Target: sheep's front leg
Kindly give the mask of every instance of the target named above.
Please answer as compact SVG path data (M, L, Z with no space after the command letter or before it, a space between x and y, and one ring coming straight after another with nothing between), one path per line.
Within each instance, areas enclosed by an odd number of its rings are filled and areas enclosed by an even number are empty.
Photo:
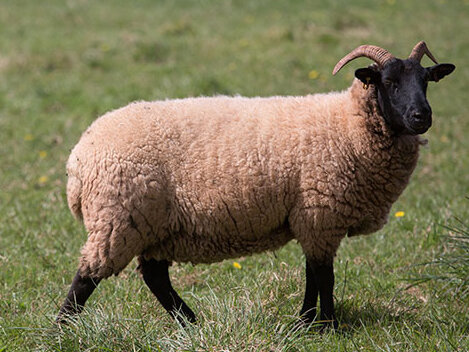
M102 279L95 279L87 277L81 277L79 270L75 276L72 283L71 287L65 300L60 310L56 320L59 323L66 323L66 316L78 314L82 311L85 303L90 296L93 292L101 280Z
M314 276L314 273L310 265L308 260L306 260L306 287L303 305L300 313L301 321L305 324L309 324L313 322L316 318L317 312L317 308L318 288L316 284L316 280Z
M140 257L140 270L143 276L144 281L158 300L167 311L181 323L181 325L185 326L185 322L180 315L181 313L189 322L193 323L197 320L193 312L181 298L173 288L170 281L168 268L169 264L166 260L159 261L152 259L147 261L142 257Z
M317 313L317 309L316 305L319 292L320 304L320 320L326 324L330 324L336 329L338 325L335 318L333 297L334 279L333 264L332 260L326 264L317 262L307 258L306 271L306 289L304 302L300 313L304 322L309 323L313 322Z
M338 326L335 316L334 309L333 295L334 283L334 279L333 264L331 259L330 264L326 264L314 265L312 268L319 291L320 303L320 319L327 324L332 325L336 330Z

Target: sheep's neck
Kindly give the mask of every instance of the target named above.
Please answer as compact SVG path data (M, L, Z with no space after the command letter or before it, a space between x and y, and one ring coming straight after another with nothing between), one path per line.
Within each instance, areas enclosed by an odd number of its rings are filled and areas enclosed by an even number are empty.
M381 187L377 187L374 191L379 191L383 193L383 197L392 202L402 193L416 165L419 153L419 146L425 143L419 136L403 135L398 135L391 130L381 113L377 99L377 92L371 87L367 90L363 89L362 85L355 81L351 88L350 93L357 103L357 114L361 115L360 127L361 133L352 136L352 143L354 144L356 156L364 175L368 178L370 183L380 183L376 180L386 179L386 183Z

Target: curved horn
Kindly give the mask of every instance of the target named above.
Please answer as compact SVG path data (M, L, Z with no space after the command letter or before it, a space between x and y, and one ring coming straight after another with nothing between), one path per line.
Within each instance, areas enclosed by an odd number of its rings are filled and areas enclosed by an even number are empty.
M374 61L381 67L382 67L390 60L394 58L392 54L386 50L377 46L371 45L363 45L358 47L352 51L339 61L334 68L333 75L334 75L344 66L349 62L354 59L360 57L366 57Z
M425 53L435 64L439 64L438 63L437 61L429 50L424 41L420 41L420 42L416 44L408 58L413 59L420 63L421 59Z

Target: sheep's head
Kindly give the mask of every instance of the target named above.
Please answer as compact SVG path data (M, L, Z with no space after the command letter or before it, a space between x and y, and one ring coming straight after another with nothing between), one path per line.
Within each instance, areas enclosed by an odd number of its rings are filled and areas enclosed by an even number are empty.
M377 65L372 65L366 68L361 68L355 71L356 78L363 82L365 89L369 84L376 86L379 107L386 121L396 133L413 135L425 133L430 127L432 123L432 111L426 97L427 83L431 81L437 82L445 76L450 74L456 67L452 64L439 64L428 49L425 43L421 41L416 45L407 59L398 59L386 50L372 45L362 45L351 52L338 62L333 71L334 76L347 62L359 57L367 57L375 61ZM425 53L436 65L429 67L422 67L420 61Z

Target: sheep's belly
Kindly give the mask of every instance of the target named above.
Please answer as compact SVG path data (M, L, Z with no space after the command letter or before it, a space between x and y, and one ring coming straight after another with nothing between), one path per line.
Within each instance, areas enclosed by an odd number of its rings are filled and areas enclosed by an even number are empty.
M248 236L239 236L235 233L228 236L226 234L212 235L203 235L182 233L178 234L170 235L167 239L152 246L145 253L145 257L159 260L163 259L178 262L205 263L211 263L221 261L225 259L238 257L280 248L293 238L292 234L286 225L285 225L263 235L249 238Z

